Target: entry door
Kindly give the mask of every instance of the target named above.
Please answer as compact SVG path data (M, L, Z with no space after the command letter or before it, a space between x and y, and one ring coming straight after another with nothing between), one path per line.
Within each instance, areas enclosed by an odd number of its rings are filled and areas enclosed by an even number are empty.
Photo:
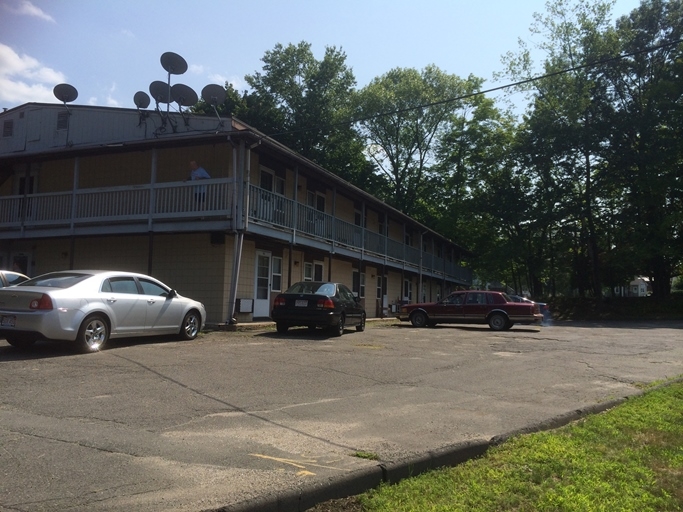
M271 273L271 253L264 251L257 251L256 256L255 294L254 307L253 314L254 318L265 317L270 317L270 295Z
M33 205L31 204L33 200L30 196L37 192L37 175L36 171L31 171L27 177L25 173L18 174L15 183L15 194L20 196L29 195L28 198L21 197L21 206L17 213L20 218L25 214L27 220L32 219L33 213Z

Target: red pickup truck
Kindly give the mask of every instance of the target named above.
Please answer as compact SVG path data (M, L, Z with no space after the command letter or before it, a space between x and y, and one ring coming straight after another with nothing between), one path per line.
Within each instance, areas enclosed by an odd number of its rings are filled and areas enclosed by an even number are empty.
M478 290L455 291L439 302L411 304L402 306L396 317L402 321L410 321L414 327L434 326L439 323L488 324L492 330L500 331L510 329L515 323L528 324L542 324L543 316L537 303L514 302L507 294L502 292Z

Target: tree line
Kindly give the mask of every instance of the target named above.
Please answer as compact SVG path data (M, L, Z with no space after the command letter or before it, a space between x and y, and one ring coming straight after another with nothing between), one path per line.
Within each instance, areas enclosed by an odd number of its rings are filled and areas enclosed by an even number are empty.
M316 59L308 42L276 46L262 57L263 69L245 77L249 90L239 91L226 82L227 97L218 112L239 118L315 162L471 250L474 256L468 263L483 282L496 280L518 291L527 290L535 297L566 295L601 297L627 285L636 276L650 277L655 297L666 297L671 291L671 278L683 273L683 0L645 0L629 14L612 21L613 1L549 0L545 12L534 15L529 43L520 39L519 47L503 56L504 71L496 75L499 82L512 84L505 96L493 97L483 91L484 79L471 75L463 79L431 65L423 69L394 68L359 89L343 50L328 46L322 59ZM526 98L522 111L510 103L512 94ZM194 108L198 113L211 111L202 101Z

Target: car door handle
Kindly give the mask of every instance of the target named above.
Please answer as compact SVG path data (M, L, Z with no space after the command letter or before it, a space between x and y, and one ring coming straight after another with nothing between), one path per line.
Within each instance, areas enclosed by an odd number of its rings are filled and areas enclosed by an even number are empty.
M155 304L155 299L149 299L148 298L147 303L151 305Z
M108 298L107 301L109 303L114 303L118 300L114 298Z

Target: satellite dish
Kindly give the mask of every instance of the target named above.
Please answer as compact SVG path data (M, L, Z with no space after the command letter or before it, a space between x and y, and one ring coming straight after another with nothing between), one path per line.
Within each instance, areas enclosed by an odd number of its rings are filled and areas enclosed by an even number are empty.
M187 71L188 67L187 63L184 58L177 54L172 52L167 52L162 55L160 60L163 68L170 74L177 74L179 75L184 73Z
M159 81L155 81L150 84L149 89L151 95L154 100L158 103L170 103L171 99L169 93L169 87L166 83Z
M175 101L181 106L189 107L194 105L198 102L198 97L196 93L193 89L186 85L182 84L174 84L171 89L171 95L174 101Z
M143 91L137 91L134 96L134 102L136 106L140 109L144 109L148 107L150 103L150 97Z
M225 88L221 86L216 84L209 84L202 89L202 99L208 104L215 106L221 104L225 101L226 97L226 93Z
M53 93L56 98L64 103L68 103L74 101L78 97L78 93L75 87L74 87L69 84L64 83L54 86Z

